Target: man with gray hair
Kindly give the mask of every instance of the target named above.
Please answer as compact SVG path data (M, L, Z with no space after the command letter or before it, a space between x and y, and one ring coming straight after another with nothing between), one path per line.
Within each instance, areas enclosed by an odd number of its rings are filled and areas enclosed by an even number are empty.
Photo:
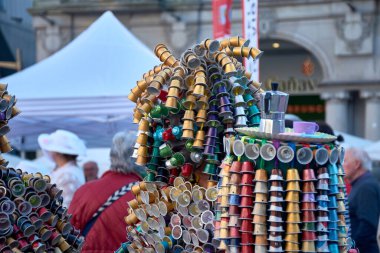
M89 182L78 189L74 196L70 206L69 211L73 216L71 221L76 228L81 230L82 235L85 236L85 241L84 246L81 252L113 253L117 249L127 236L124 223L124 217L126 214L127 202L132 200L134 196L131 191L131 187L139 181L138 169L131 160L131 156L133 152L134 137L134 133L119 132L113 138L110 154L111 165L110 170L104 173L100 179Z
M346 152L343 166L346 172L346 176L352 187L351 191L348 197L349 205L349 212L351 221L352 237L360 251L360 252L371 253L379 253L379 249L377 245L376 235L380 212L380 188L379 184L370 172L371 168L371 161L367 153L363 150L355 148L349 148Z

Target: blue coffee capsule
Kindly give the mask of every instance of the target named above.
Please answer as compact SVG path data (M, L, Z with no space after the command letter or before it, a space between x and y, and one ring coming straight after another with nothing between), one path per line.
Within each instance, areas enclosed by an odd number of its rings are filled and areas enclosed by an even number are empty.
M316 248L317 248L317 252L330 252L328 246L328 242L326 241L317 241Z
M338 230L329 230L328 233L329 241L336 241L337 243L338 239Z
M176 138L177 140L181 139L182 133L182 127L180 126L174 126L172 129L172 133Z
M240 205L240 195L235 194L231 194L230 196L229 194L229 204L232 205L236 205L234 206Z
M167 250L169 250L169 243L166 241L161 241L161 244L164 248L166 253Z
M239 238L232 238L230 239L229 240L229 244L227 245L231 246L235 246L236 247L240 245L241 239Z
M329 197L328 208L331 209L337 209L338 207L336 199L336 197L331 195Z
M328 171L331 178L331 175L335 175L338 174L338 169L336 165L337 164L328 164Z
M337 185L330 185L329 188L330 186L329 194L331 195L335 195L339 193L339 190Z
M180 253L184 251L183 247L180 245L174 245L172 250L173 252L174 253Z
M338 217L337 212L335 209L331 209L330 211L329 209L329 218L330 222L337 222L339 221Z
M328 192L324 191L323 190L323 194L321 190L319 194L318 194L316 199L318 200L316 201L324 201L328 202L329 200L328 196Z
M338 175L334 174L335 175L331 175L330 178L329 184L330 186L334 185L338 185L339 183L338 179Z
M260 124L261 117L259 116L261 115L257 115L253 116L249 118L249 122L254 125L256 125Z
M329 223L328 221L328 229L331 230L338 230L338 222L334 222L330 221Z
M329 252L332 253L339 253L339 248L337 243L329 243Z
M318 200L317 205L317 210L326 210L327 212L328 208L328 203L330 202Z

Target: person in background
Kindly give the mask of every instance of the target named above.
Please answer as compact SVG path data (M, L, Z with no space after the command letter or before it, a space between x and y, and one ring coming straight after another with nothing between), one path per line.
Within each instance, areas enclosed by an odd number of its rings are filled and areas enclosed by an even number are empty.
M97 163L93 161L89 161L83 164L83 168L84 172L85 180L87 182L98 179L98 176L99 168Z
M62 196L63 198L63 206L68 207L70 204L75 191L82 185L86 182L85 181L82 169L78 166L76 161L78 156L84 156L86 152L86 147L83 141L78 136L71 132L64 130L58 130L50 134L41 134L38 138L38 142L46 157L55 163L55 167L50 175L51 181L52 183L57 185L58 188L63 190Z
M378 183L371 173L371 161L367 153L363 150L356 148L350 148L346 151L345 160L343 165L346 173L346 177L352 187L351 191L348 197L349 205L349 211L351 222L352 238L355 242L360 252L371 253L379 253L376 236L380 213L380 187Z
M82 235L85 236L85 243L81 252L113 253L126 239L126 235L124 216L126 216L127 205L126 203L134 198L133 194L130 190L133 184L137 184L141 179L138 175L138 170L130 158L133 153L133 142L130 135L120 132L115 135L113 139L110 154L111 165L109 170L104 173L100 179L92 181L79 188L75 195L69 208L68 212L73 215L71 222L76 228L81 230Z

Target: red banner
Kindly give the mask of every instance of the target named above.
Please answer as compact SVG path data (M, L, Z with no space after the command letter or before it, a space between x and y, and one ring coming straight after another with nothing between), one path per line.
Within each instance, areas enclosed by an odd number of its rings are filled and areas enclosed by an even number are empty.
M231 35L231 16L232 0L213 0L212 3L213 17L212 15L213 21L213 33L214 39L217 39L229 36Z

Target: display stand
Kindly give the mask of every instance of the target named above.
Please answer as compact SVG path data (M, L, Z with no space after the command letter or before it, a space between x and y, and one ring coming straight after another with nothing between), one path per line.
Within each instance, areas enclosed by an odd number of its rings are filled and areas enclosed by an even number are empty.
M342 166L344 150L333 143L336 137L318 133L305 135L293 133L292 129L285 129L282 121L287 105L287 94L279 92L276 84L273 91L266 92L261 89L259 83L252 81L239 60L243 57L257 59L263 52L248 46L250 42L238 37L233 37L220 41L206 40L183 53L178 61L163 44L155 47L155 53L162 63L146 73L132 90L129 99L135 102L134 122L139 124L137 139L133 156L137 164L146 167L148 173L145 180L131 189L136 198L129 202L129 214L124 218L127 224L128 240L115 252L257 252L347 252L348 247L346 216L346 200Z

